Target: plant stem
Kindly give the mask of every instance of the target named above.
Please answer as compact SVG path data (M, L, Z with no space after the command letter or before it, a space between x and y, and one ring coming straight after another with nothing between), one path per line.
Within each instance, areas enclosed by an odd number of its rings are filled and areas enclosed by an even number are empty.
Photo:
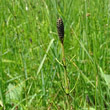
M67 106L67 110L70 110L69 103L69 97L68 96L70 95L66 94L66 100Z
M64 87L66 94L66 100L67 106L67 110L69 110L69 103L68 99L69 89L69 81L67 76L66 63L64 51L64 47L63 42L61 42L62 52L62 58L64 70Z
M61 43L62 51L62 58L64 70L64 78L65 90L66 94L70 93L69 92L69 87L68 84L69 86L69 81L67 75L66 64L64 51L64 47L63 43Z

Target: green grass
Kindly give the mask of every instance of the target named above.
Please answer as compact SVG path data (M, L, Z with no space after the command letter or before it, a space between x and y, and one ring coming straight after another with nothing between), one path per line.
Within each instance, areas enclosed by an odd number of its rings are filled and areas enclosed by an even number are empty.
M64 45L68 76L69 80L69 88L70 92L68 98L70 110L110 110L110 24L109 26L110 18L110 4L109 0L26 0L0 0L0 110L4 108L7 110L58 110L67 110L66 101L66 95L62 87L62 83L64 79L62 77L64 73L63 70L61 54L61 47L59 39L57 34L56 23L58 17L60 17L64 20L65 32ZM89 98L90 102L86 100Z

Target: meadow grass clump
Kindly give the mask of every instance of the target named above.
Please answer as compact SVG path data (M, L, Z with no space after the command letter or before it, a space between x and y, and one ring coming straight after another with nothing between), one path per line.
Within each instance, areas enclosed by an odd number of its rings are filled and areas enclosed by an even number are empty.
M72 110L88 110L88 108L91 110L110 110L110 0L0 0L0 110L16 110L14 109L23 110L67 110L67 102L69 102L68 107ZM57 28L56 27L56 20L58 16L60 17L57 22ZM58 35L57 33L57 29L58 27Z

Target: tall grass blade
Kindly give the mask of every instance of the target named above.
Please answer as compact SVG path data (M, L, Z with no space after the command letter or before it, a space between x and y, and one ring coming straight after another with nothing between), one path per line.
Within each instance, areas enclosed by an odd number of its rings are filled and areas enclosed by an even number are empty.
M53 42L55 40L53 39L52 39L49 44L45 54L41 62L36 75L38 76L39 73L41 69L42 68L47 55Z

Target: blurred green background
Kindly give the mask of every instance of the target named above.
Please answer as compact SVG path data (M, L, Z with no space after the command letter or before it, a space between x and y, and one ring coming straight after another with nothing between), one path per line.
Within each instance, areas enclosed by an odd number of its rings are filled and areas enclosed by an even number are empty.
M4 109L7 110L67 110L66 101L66 95L62 87L63 77L64 72L63 72L61 51L61 47L57 32L56 26L56 22L59 17L63 19L65 32L64 44L67 69L69 81L69 86L70 92L68 102L69 100L69 110L110 110L110 45L110 24L109 26L110 18L110 0L0 0L0 110Z

